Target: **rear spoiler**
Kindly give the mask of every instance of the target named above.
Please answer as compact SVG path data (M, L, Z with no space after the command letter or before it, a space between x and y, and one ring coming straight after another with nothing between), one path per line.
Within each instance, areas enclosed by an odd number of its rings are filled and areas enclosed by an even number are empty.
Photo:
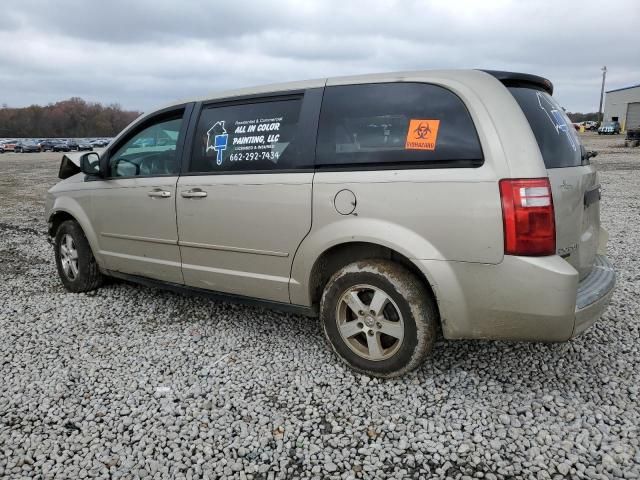
M503 71L489 70L480 70L493 76L500 81L506 86L535 88L546 91L549 95L553 95L553 85L551 81L542 77L530 74Z

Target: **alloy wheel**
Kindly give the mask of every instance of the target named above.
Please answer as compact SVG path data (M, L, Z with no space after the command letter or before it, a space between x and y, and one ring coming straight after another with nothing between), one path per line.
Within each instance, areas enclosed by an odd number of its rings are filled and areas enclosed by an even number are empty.
M75 280L77 277L79 272L78 265L78 251L71 235L66 234L61 238L60 249L60 258L63 271L69 280Z
M352 287L343 293L337 304L336 311L336 320L339 332L342 338L352 351L361 357L371 361L380 361L389 358L395 354L402 344L404 336L404 322L399 308L390 296L380 288L365 284L361 284Z

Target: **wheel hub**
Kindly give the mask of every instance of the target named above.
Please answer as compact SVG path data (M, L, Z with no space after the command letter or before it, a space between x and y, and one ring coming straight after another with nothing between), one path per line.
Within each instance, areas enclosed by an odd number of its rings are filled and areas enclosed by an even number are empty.
M399 349L402 344L404 335L404 322L399 308L390 295L380 288L371 285L361 284L350 288L343 293L336 307L336 320L341 337L352 351L361 357L371 361L380 361L392 357Z

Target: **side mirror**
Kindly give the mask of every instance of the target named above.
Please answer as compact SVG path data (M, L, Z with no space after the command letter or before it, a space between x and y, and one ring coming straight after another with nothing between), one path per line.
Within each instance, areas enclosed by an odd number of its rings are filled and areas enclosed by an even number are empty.
M101 176L100 167L100 159L98 154L94 152L88 152L81 156L80 161L80 166L81 172L87 175L97 176Z

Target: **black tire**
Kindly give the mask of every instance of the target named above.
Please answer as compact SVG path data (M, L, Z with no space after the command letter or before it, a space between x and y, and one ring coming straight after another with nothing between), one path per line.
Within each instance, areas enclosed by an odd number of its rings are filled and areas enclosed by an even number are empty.
M73 220L67 220L60 225L55 235L54 247L57 270L63 285L68 291L76 293L90 291L99 287L103 281L103 277L96 262L87 239L79 224ZM68 274L63 266L63 258L62 245L67 235L72 239L77 255L77 273L74 275Z
M331 348L343 362L358 372L377 377L386 378L400 376L418 367L432 350L437 335L438 315L434 300L422 280L399 264L386 260L371 259L356 262L344 267L334 274L325 287L320 306L320 319L326 337ZM348 292L358 288L365 288L358 295L363 299L369 285L380 291L389 298L381 310L384 317L388 317L388 306L394 311L399 309L399 314L394 323L398 322L403 335L399 345L395 344L396 339L385 337L385 341L391 340L391 346L384 347L382 331L371 334L374 327L350 337L348 343L340 332L339 324L344 307L340 306ZM366 358L367 354L356 353L353 346L357 340L367 350L365 343L370 341L367 335L378 338L383 351L388 350L390 357L377 360ZM352 309L347 309L347 315L352 315L352 321L364 329L368 328L360 319L372 320L370 326L377 321L367 313L362 317L356 316ZM371 299L366 309L374 305Z

